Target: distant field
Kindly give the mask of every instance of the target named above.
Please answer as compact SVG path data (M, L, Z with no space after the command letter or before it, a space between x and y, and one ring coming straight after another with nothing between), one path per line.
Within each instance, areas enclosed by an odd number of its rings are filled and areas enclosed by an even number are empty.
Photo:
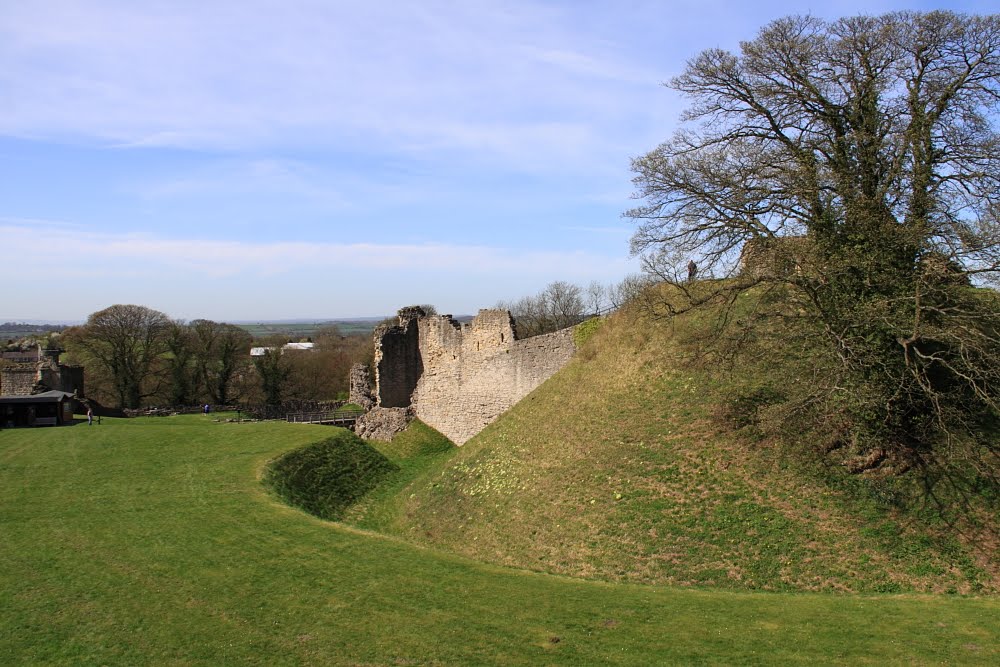
M42 335L54 331L60 331L68 327L66 325L58 324L31 324L7 322L0 325L0 342L5 342L8 340L21 338L33 335Z
M319 322L306 321L300 322L283 322L239 323L239 326L245 329L256 337L264 337L274 335L285 335L291 338L302 338L314 336L320 329L336 326L340 331L342 335L369 335L379 323L390 317L388 315L384 318L373 318L334 320ZM454 316L458 322L469 322L473 316Z
M338 328L342 335L368 335L372 333L376 325L390 316L383 318L376 317L372 318L338 319L322 321L292 321L260 322L256 323L242 322L236 324L257 338L279 335L291 338L306 338L315 336L318 331L334 326ZM8 322L0 326L0 342L66 329L66 325L48 324L25 324ZM471 316L457 316L456 320L464 322L471 320Z
M283 335L293 338L304 338L313 336L322 329L336 326L340 331L342 335L365 335L370 334L381 319L361 319L357 320L333 320L321 322L263 322L254 324L248 323L242 323L238 324L252 335L259 338L275 335Z
M584 581L492 566L311 517L278 501L257 480L267 460L293 449L329 437L353 438L349 432L327 427L270 423L227 424L193 416L105 421L103 426L0 430L0 665L268 665L803 664L996 664L1000 659L1000 599L951 596L745 593ZM447 450L401 445L386 453L401 460L413 456L447 456Z

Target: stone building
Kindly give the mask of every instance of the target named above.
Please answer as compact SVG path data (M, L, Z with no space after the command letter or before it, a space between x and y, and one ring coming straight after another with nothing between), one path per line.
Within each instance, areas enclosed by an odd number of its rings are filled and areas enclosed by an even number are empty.
M58 362L62 350L43 350L39 347L37 351L33 350L22 352L4 353L4 358L0 366L0 396L5 397L28 396L49 391L59 391L84 397L84 370L82 366L71 366Z
M448 315L427 315L418 307L400 309L398 326L380 326L375 333L374 397L376 406L386 408L409 408L415 416L444 434L457 444L463 444L565 365L576 351L571 328L521 340L516 337L516 324L507 310L484 309L469 323L461 324Z

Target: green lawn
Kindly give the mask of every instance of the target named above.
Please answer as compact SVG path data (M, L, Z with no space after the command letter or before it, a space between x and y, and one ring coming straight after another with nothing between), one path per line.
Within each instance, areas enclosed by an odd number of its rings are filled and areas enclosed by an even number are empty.
M257 480L266 460L294 448L329 437L329 427L283 424L226 424L195 416L104 421L103 425L0 431L0 664L172 664L231 665L336 664L365 665L485 664L896 663L1000 663L1000 601L994 598L740 593L590 582L498 568L322 521L279 503Z

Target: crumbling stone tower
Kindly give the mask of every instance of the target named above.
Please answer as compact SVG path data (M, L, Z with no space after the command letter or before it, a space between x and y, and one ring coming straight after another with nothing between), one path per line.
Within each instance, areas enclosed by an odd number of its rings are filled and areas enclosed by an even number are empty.
M508 310L484 309L469 323L461 324L448 315L429 316L417 306L399 310L399 325L378 327L375 332L375 402L378 407L411 408L416 416L458 444L463 444L567 363L575 351L571 328L522 340L516 338L516 324Z
M410 407L411 397L423 372L423 367L419 346L418 318L426 317L424 309L414 306L398 310L399 325L395 326L382 325L375 330L375 398L377 407Z

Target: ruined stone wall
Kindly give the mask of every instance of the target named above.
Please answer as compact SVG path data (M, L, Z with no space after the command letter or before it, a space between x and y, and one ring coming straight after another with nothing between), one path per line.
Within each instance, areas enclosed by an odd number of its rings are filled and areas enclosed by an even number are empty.
M417 318L424 313L420 309L404 309L399 312L399 325L390 327L382 326L376 328L374 335L376 340L374 361L375 375L375 382L378 389L376 401L378 407L407 407L411 405L410 397L417 384L423 370L419 352Z
M0 371L0 396L27 396L31 394L38 377L37 369L35 364L11 364Z
M60 385L54 388L69 393L76 393L78 397L85 397L85 390L84 379L85 375L83 366L73 366L60 364Z
M47 389L58 390L84 397L84 369L80 366L67 366L46 358L36 364L11 364L0 370L0 396L27 396L32 394L38 384L43 385Z
M459 444L463 444L552 375L569 361L575 351L571 329L521 340L515 340L515 325L508 311L502 310L481 310L471 323L461 326L448 315L427 317L419 320L419 350L424 370L412 396L415 415Z
M365 364L361 363L356 363L350 368L349 381L350 392L348 402L364 408L362 409L368 410L374 406L375 402L373 395L371 375L369 367Z
M427 316L417 307L399 311L399 326L377 328L375 332L375 402L378 407L411 407L415 416L444 434L457 444L463 444L565 365L576 351L571 328L517 341L515 323L508 310L484 309L469 323L462 325L448 315Z
M414 417L412 408L383 408L375 407L359 417L355 425L355 434L362 438L386 441L390 441L398 434L405 430Z

